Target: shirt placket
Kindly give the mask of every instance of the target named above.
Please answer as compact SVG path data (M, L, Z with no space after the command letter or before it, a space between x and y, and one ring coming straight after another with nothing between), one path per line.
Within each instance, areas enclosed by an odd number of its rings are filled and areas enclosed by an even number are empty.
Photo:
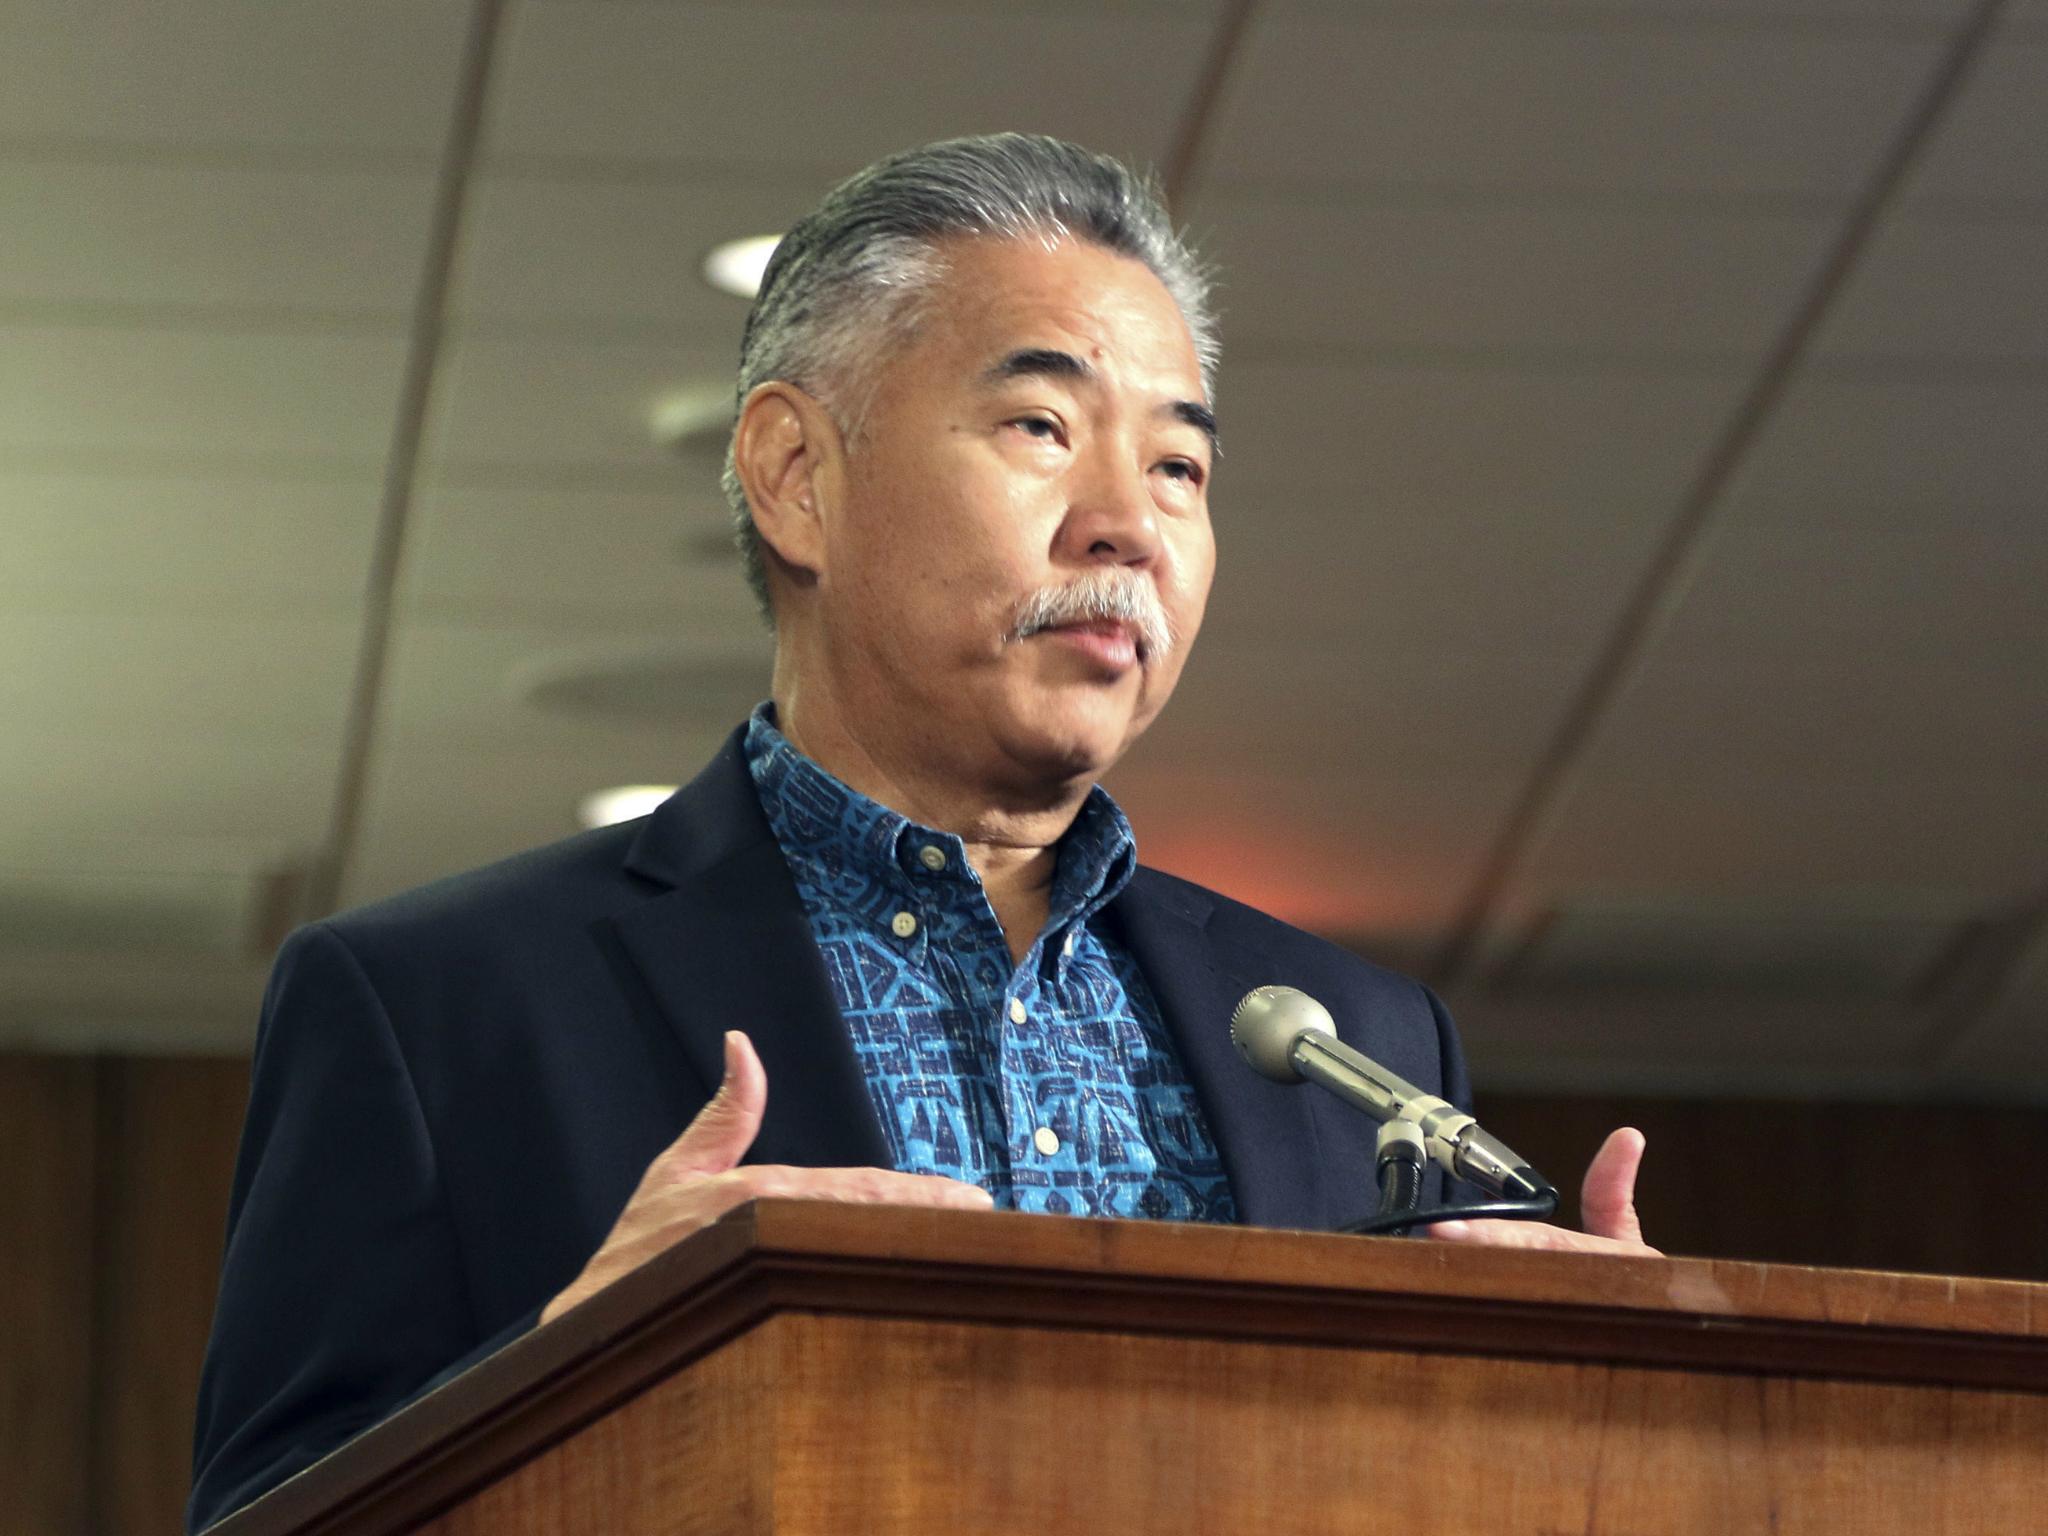
M912 901L922 910L932 973L955 1005L948 1012L953 1047L970 1071L962 1074L962 1107L978 1138L977 1148L985 1162L984 1184L999 1196L1014 1195L1014 1150L1001 1039L985 1028L986 1000L990 993L987 926L993 923L992 910L984 921L979 908L988 906L977 883L962 878L961 854L933 836L911 826L899 865L913 888Z

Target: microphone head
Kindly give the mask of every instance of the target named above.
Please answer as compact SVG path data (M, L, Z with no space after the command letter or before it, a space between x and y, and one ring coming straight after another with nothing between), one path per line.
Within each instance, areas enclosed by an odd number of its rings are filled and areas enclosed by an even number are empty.
M1262 986L1245 995L1233 1012L1230 1025L1232 1041L1249 1065L1265 1077L1285 1084L1303 1081L1292 1060L1293 1047L1303 1032L1320 1031L1335 1037L1336 1031L1330 1015L1319 1002L1297 989L1283 986Z

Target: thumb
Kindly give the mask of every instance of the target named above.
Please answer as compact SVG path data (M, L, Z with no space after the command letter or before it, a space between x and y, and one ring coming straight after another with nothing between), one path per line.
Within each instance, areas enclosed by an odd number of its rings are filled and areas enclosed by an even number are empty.
M767 1088L765 1071L746 1034L732 1030L724 1036L724 1076L716 1094L659 1160L669 1174L722 1174L737 1165L756 1137L763 1117Z
M1641 1244L1642 1232L1633 1201L1634 1186L1647 1141L1640 1131L1629 1126L1612 1131L1590 1163L1581 1189L1581 1215L1585 1230L1593 1235Z

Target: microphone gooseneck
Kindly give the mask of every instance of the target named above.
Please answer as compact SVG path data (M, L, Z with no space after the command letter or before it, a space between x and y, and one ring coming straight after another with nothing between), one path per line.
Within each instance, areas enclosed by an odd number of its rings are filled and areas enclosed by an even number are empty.
M1268 986L1254 989L1241 1000L1231 1017L1231 1036L1242 1057L1260 1074L1279 1083L1315 1082L1383 1123L1402 1120L1417 1127L1429 1157L1447 1172L1501 1200L1548 1201L1554 1210L1557 1192L1526 1161L1477 1125L1475 1119L1439 1096L1421 1090L1342 1042L1327 1008L1308 995L1292 987Z
M1396 1118L1382 1123L1377 1134L1375 1164L1380 1199L1374 1220L1391 1223L1387 1228L1391 1235L1400 1235L1405 1229L1404 1225L1392 1224L1394 1219L1411 1216L1420 1206L1427 1155L1423 1134L1412 1122Z

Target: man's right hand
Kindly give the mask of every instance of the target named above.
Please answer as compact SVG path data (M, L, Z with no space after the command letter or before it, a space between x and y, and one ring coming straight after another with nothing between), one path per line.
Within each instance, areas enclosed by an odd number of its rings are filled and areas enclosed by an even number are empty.
M572 1284L547 1304L540 1318L546 1324L665 1249L739 1205L758 1197L807 1198L853 1202L988 1210L993 1199L982 1188L952 1179L869 1168L818 1169L776 1165L738 1165L760 1129L767 1092L765 1072L747 1036L734 1030L725 1036L724 1077L718 1092L679 1137L652 1162L607 1237Z

